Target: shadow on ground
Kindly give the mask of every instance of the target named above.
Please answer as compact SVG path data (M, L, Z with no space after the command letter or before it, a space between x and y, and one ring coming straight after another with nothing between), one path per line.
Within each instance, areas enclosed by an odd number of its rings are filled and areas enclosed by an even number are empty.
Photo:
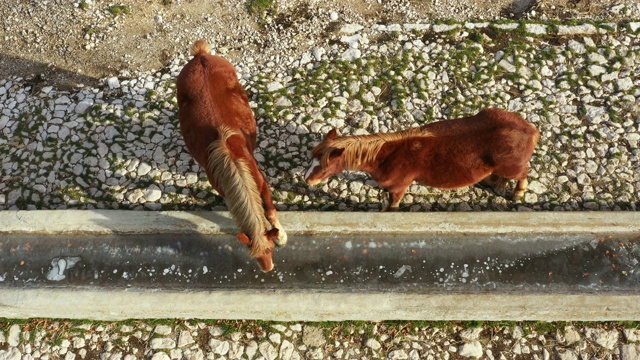
M27 80L27 83L32 84L32 92L36 92L45 86L53 86L60 90L69 91L82 85L86 85L94 87L100 84L99 79L76 72L67 70L48 64L33 61L9 55L3 54L0 57L0 79L9 79L13 77L21 77Z

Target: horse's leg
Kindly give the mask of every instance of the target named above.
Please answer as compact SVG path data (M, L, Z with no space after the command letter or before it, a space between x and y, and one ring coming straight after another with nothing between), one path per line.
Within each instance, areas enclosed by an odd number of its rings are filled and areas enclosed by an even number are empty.
M257 171L253 174L257 181L259 181L260 186L260 194L262 199L263 207L265 212L265 216L271 225L279 230L277 240L276 238L275 243L279 246L283 246L287 243L288 237L286 233L282 227L279 221L277 216L277 212L273 203L270 187L263 174L255 165Z
M261 192L261 196L263 200L263 205L265 212L265 216L272 226L273 227L279 230L277 238L275 242L278 246L283 246L287 243L288 237L285 231L279 221L277 216L277 212L273 204L271 193L269 186L265 181Z
M517 184L514 190L513 196L513 200L518 200L523 197L524 193L527 189L528 185L528 181L526 177L524 177L524 178L517 181Z
M508 181L509 180L505 178L496 174L491 173L493 174L491 174L480 181L481 184L487 186L502 190L505 188Z
M529 168L528 164L508 174L504 174L500 175L506 182L508 178L509 179L514 179L518 181L515 187L512 195L512 199L516 201L523 197L524 193L527 189L528 185L527 177Z
M407 189L406 185L405 187L399 188L389 189L389 204L385 211L398 211L400 202L404 196Z

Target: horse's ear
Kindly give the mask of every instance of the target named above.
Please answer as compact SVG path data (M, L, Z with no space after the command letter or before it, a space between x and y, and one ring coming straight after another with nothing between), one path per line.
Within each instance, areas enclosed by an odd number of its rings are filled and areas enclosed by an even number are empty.
M332 140L336 138L337 136L337 131L334 127L333 129L329 131L325 137L325 140Z
M248 246L249 246L251 245L251 241L245 233L239 233L237 236L238 240L242 243Z

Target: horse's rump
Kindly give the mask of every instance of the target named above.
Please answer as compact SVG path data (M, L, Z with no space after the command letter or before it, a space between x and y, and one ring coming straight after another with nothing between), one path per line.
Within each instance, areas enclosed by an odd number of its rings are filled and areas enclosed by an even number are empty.
M187 121L194 123L205 124L212 127L217 127L223 124L233 128L239 128L247 137L247 145L252 151L255 147L256 131L256 122L246 94L240 85L236 71L232 64L222 57L209 54L210 48L206 41L199 40L192 46L193 59L182 69L177 81L178 104L181 112L180 122Z

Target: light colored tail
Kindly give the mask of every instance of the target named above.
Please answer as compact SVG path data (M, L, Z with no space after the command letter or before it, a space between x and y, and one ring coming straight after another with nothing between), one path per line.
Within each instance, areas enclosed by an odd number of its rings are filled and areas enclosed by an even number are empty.
M191 55L194 56L204 53L206 54L210 54L211 48L211 47L205 40L199 39L192 45L191 50Z

